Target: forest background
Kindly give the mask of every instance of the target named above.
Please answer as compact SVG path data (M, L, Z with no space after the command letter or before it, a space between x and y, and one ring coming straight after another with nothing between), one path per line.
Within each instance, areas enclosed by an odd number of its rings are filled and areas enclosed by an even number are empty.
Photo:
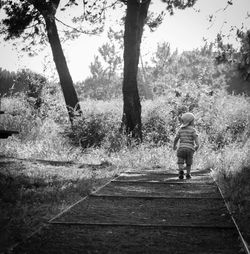
M142 107L142 122L143 144L128 146L128 138L120 132L122 109L122 94L121 89L122 77L123 31L109 28L108 33L109 41L100 46L90 66L90 76L83 81L75 83L83 114L78 118L73 127L70 126L63 96L58 83L26 68L13 73L3 69L0 70L1 93L1 109L6 113L1 116L0 129L18 129L19 134L2 141L0 145L1 159L1 204L1 245L2 251L24 238L47 220L125 169L143 169L161 167L169 171L176 171L176 159L172 147L173 138L180 123L179 118L185 111L192 111L196 117L196 125L201 141L201 147L195 155L194 170L203 169L213 169L233 212L247 241L250 242L250 233L247 227L249 221L250 193L249 182L250 178L249 143L250 124L249 101L249 79L238 67L242 59L238 49L226 45L209 43L197 49L181 52L172 50L168 42L159 43L150 63L140 58L138 84ZM4 158L11 158L19 163L4 164ZM248 45L241 40L241 49ZM221 61L224 52L228 56ZM230 61L233 54L235 61Z

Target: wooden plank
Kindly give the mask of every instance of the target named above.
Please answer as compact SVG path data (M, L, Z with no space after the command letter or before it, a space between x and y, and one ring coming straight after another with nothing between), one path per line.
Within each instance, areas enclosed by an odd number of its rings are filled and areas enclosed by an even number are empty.
M221 196L216 185L214 184L165 184L160 182L156 183L144 183L134 182L130 183L124 182L118 182L114 181L100 190L99 190L97 194L119 195L146 196L158 196L181 197L221 197Z
M21 245L18 246L10 253L15 254L49 254L62 253L73 254L80 253L84 254L91 253L107 253L111 254L124 253L141 253L153 254L158 253L171 254L175 253L182 254L188 254L201 253L212 254L219 253L236 254L241 253L237 233L234 229L222 229L218 230L209 228L205 229L195 228L176 228L142 227L133 227L91 226L54 224L50 225L38 233Z
M191 228L210 229L217 229L215 230L222 229L234 229L234 227L230 225L221 226L209 225L198 225L200 224L194 225L183 225L179 224L173 225L164 224L142 223L144 224L138 223L114 223L96 222L92 222L94 223L88 222L62 221L51 221L53 222L49 222L49 224L64 225L73 225L92 226L101 226L105 227L109 226L114 227L142 227L171 228Z
M221 200L221 197L178 197L160 196L148 196L130 195L122 195L116 194L118 195L101 194L91 194L88 196L93 197L110 198L126 198L143 199L168 199L166 200L173 199L182 199L199 200L203 199L214 200Z
M172 172L167 172L167 170L162 170L164 169L159 170L155 169L156 170L142 170L138 171L134 170L134 171L132 170L121 173L124 174L147 174L152 175L150 174L162 175L177 176L178 174L178 173L176 169L176 173ZM206 170L192 170L192 175L210 175L211 170L204 169Z
M181 183L181 185L185 184L189 185L193 184L202 185L214 185L214 183L212 182L193 182L183 179L185 180L175 181L164 181L166 182L160 181L145 181L127 180L114 180L110 181L113 183L117 183L134 184L139 184L137 185L144 184L166 184L171 185L175 184L180 185Z
M196 225L228 227L229 226L233 227L232 223L225 207L222 199L213 200L211 199L175 199L175 198L166 200L164 199L140 199L128 198L124 199L96 197L89 197L88 199L74 207L66 214L65 214L52 222L89 223L141 224L174 225L196 226Z

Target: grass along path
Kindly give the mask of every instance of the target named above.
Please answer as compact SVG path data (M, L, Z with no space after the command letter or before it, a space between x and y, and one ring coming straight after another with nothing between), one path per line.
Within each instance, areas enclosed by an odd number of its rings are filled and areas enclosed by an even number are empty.
M39 160L24 160L12 158L1 157L0 160L0 247L0 253L4 253L9 247L24 239L33 232L46 223L57 214L62 211L106 182L119 172L119 168L106 163L98 164L80 164L69 162L58 162Z

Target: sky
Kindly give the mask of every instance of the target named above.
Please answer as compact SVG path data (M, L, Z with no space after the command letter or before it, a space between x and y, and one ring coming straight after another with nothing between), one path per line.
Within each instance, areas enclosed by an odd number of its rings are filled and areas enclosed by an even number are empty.
M156 31L152 33L145 31L141 47L141 51L143 56L150 58L157 48L157 43L168 42L172 50L178 49L179 52L200 48L204 43L204 38L208 41L214 41L217 34L221 31L228 34L231 26L235 26L239 28L244 24L244 29L250 29L250 17L246 18L250 13L250 0L233 0L233 5L228 5L226 0L198 0L194 7L184 10L176 10L174 16L166 15L162 24ZM97 53L97 49L105 42L106 38L104 34L96 36L91 36L83 35L74 41L68 42L63 46L69 69L74 82L81 81L90 75L89 66ZM12 71L16 71L23 68L28 68L34 71L47 75L49 72L51 77L57 79L56 72L47 71L55 67L52 61L49 62L45 59L51 59L51 51L49 47L34 57L30 57L25 54L21 54L11 46L11 42L4 42L3 38L0 38L0 67ZM153 3L148 10L158 12L164 10L165 5L159 0L152 0ZM120 15L119 10L117 13L113 13L112 20ZM106 26L115 25L110 21L106 22ZM209 15L213 15L212 22L209 22Z

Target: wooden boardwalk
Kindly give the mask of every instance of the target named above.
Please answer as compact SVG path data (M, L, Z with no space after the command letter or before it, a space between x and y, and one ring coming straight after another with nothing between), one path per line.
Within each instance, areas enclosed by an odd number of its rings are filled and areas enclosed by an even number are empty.
M125 172L101 188L51 220L48 225L28 239L25 243L18 245L12 253L108 253L112 254L125 253L143 253L186 254L191 253L214 254L221 253L226 254L248 253L245 249L236 226L229 213L218 188L208 172L195 172L191 180L179 180L176 174L170 174L160 170L149 170L137 172Z

